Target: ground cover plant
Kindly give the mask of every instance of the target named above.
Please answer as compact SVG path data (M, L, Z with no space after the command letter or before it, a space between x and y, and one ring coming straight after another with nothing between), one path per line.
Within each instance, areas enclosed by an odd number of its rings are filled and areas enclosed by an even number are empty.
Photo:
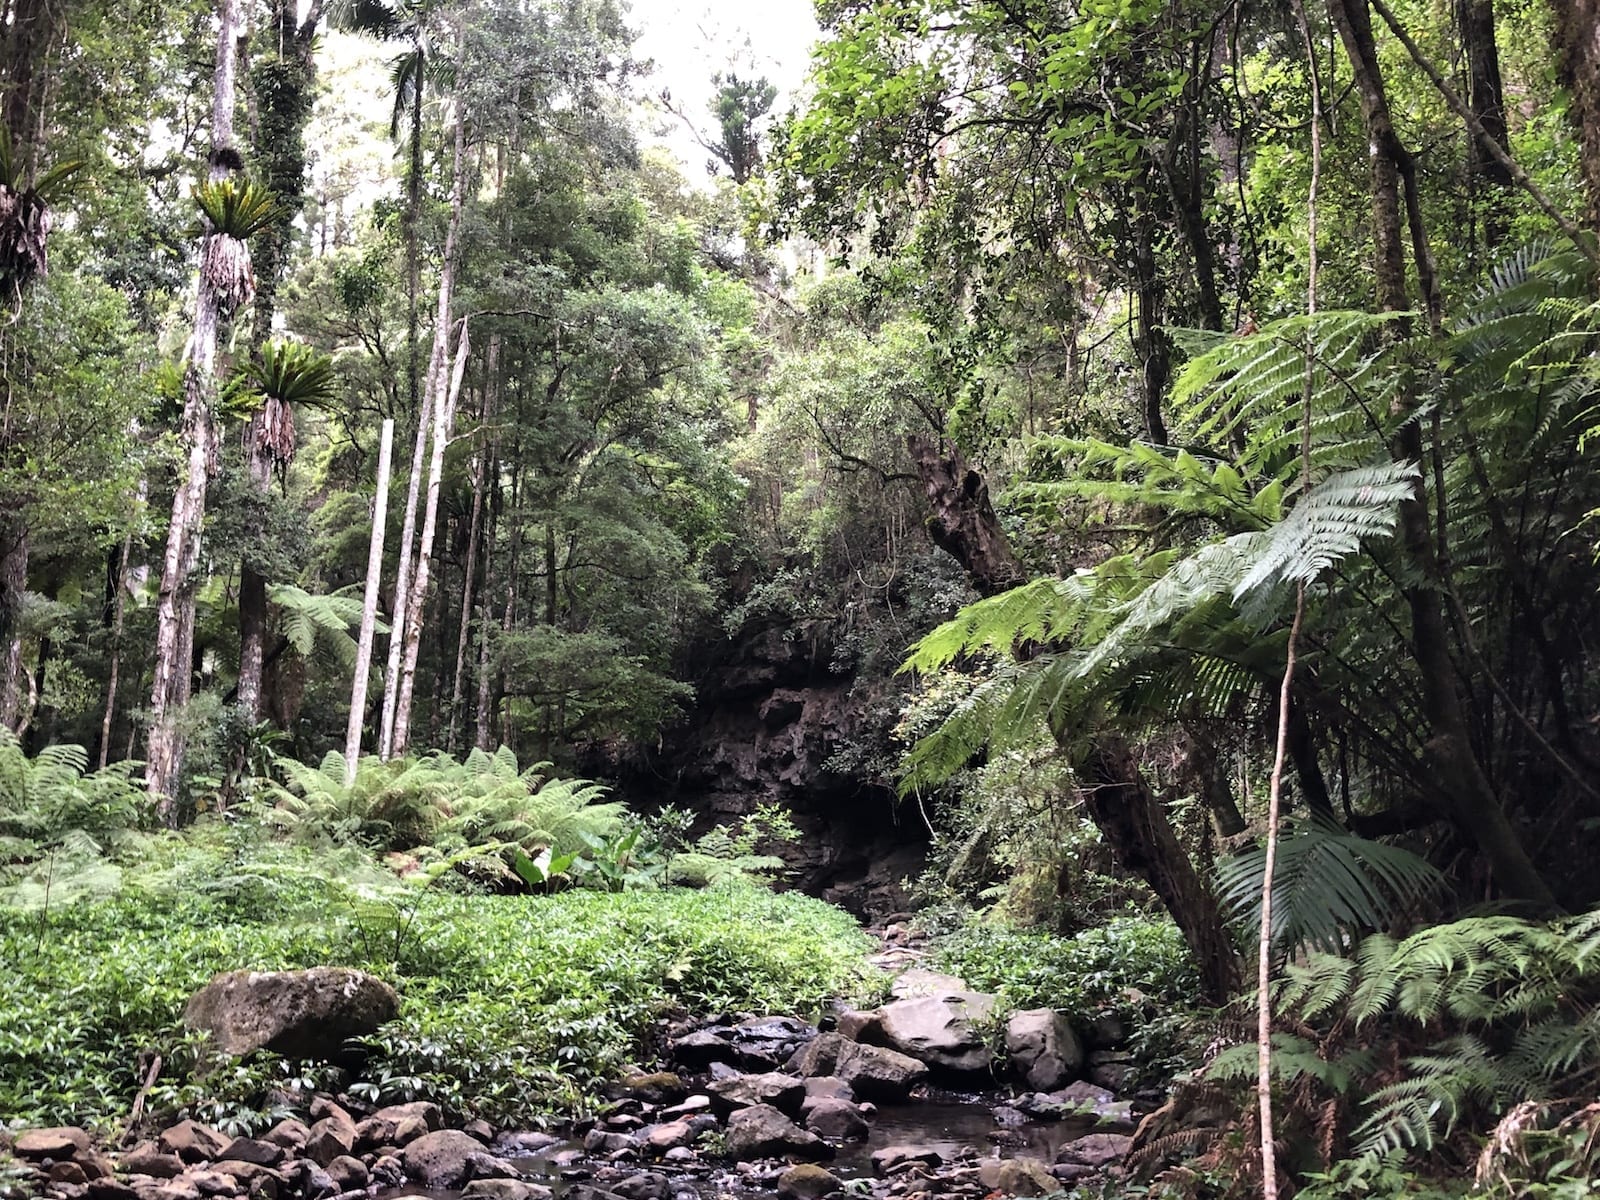
M587 890L528 896L459 894L402 883L355 847L331 852L255 841L255 831L203 829L200 837L152 841L149 865L114 895L51 910L0 906L0 955L9 983L0 995L0 1110L16 1123L78 1121L105 1125L124 1118L155 1054L165 1062L150 1099L154 1112L189 1112L233 1130L259 1129L275 1117L273 1090L330 1079L264 1053L227 1066L203 1062L178 1021L185 999L219 970L340 963L370 970L396 985L402 996L401 1016L353 1054L345 1087L378 1103L426 1098L500 1122L526 1122L586 1106L600 1084L641 1051L654 1022L670 1012L807 1011L860 986L864 939L852 917L817 900L736 882L705 889L615 893Z

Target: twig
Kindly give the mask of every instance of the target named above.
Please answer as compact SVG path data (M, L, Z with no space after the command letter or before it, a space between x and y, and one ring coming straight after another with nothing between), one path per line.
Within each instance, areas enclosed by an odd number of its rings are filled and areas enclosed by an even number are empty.
M143 1082L134 1100L120 1141L125 1141L137 1125L143 1114L144 1107L149 1093L159 1075L163 1065L163 1058L158 1053L154 1058Z

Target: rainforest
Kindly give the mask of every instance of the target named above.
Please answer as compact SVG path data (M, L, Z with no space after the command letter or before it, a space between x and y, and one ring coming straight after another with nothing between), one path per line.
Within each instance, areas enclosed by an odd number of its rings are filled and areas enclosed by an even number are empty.
M1596 0L768 0L3 0L0 37L0 1200L998 1200L1565 1199L1600 1195L1600 11Z

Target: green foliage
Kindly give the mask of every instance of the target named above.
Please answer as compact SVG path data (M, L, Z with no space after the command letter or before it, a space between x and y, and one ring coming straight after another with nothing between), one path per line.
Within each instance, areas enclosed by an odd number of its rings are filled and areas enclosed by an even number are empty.
M1303 947L1337 953L1360 935L1389 928L1400 914L1441 891L1446 881L1437 869L1410 851L1356 836L1330 822L1313 819L1286 829L1279 841L1274 879L1273 943L1280 952ZM1265 864L1265 848L1255 847L1221 861L1217 868L1218 899L1253 941L1260 924L1260 901Z
M1304 1022L1333 1026L1329 1042L1320 1045L1297 1035L1277 1066L1286 1083L1309 1074L1336 1093L1364 1096L1369 1111L1355 1132L1362 1155L1371 1158L1399 1150L1437 1148L1462 1129L1481 1128L1523 1101L1560 1102L1600 1061L1600 1022L1594 1002L1600 977L1600 914L1548 925L1506 917L1476 917L1429 927L1401 940L1382 934L1369 936L1350 957L1318 953L1286 967L1278 998L1279 1010ZM1396 1080L1363 1043L1379 1033L1416 1047L1404 1060L1405 1074ZM1254 1049L1243 1047L1218 1059L1212 1069L1220 1079L1239 1071Z
M769 851L798 841L800 832L785 809L775 804L762 804L733 827L719 826L704 834L688 849L667 855L666 874L670 882L696 887L712 886L735 881L767 881L786 869L784 860Z
M88 772L88 754L82 747L66 745L47 747L31 760L8 729L0 725L0 903L39 910L117 888L121 874L114 861L118 851L128 847L151 816L149 797L133 776L137 763L125 762Z
M243 242L270 225L279 218L280 210L276 199L262 187L250 181L226 178L199 183L194 190L195 203L209 223L211 232Z
M141 1055L163 1053L170 1066L150 1099L156 1113L199 1112L233 1130L260 1130L273 1119L267 1089L307 1077L303 1068L258 1055L223 1076L186 1077L195 1055L177 1026L184 999L216 971L244 967L268 969L338 962L374 970L397 984L402 996L401 1017L373 1039L371 1056L351 1092L377 1103L424 1097L502 1123L533 1121L591 1103L597 1087L637 1053L656 1018L681 1006L696 1011L807 1011L858 986L866 942L851 917L816 900L736 886L612 895L583 890L552 897L465 897L408 888L352 850L338 856L261 844L259 832L243 828L217 839L203 825L193 845L171 844L167 864L112 901L76 906L55 918L49 939L38 945L32 918L0 908L0 954L15 982L0 994L0 1107L16 1121L98 1121L123 1117L138 1086ZM398 961L392 936L372 937L370 902L383 897L406 905L419 896Z
M1194 968L1179 932L1169 922L1137 917L1119 917L1099 927L1069 936L1010 929L991 923L972 922L937 941L937 961L976 989L1000 992L1011 1007L1054 1007L1084 1021L1103 1007L1133 1013L1140 1002L1127 994L1133 988L1155 1004L1182 1005L1194 994Z
M337 395L332 357L302 343L274 338L263 345L258 356L247 363L244 370L251 386L258 395L285 403L317 407L330 405Z

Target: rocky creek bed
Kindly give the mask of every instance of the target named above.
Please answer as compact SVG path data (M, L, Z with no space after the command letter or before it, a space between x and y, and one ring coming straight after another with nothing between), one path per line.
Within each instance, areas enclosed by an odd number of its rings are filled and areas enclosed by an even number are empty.
M1120 1174L1141 1109L1116 1094L1132 1073L1115 1021L1080 1032L1050 1009L998 1014L996 997L970 990L958 979L923 970L903 931L893 929L877 964L897 973L888 1002L873 1010L837 1009L815 1025L787 1015L741 1015L684 1021L667 1028L662 1068L618 1080L599 1115L556 1132L496 1130L480 1121L449 1129L438 1106L424 1101L370 1109L346 1095L303 1097L300 1113L255 1137L233 1138L188 1120L127 1148L105 1148L77 1128L36 1129L18 1133L10 1150L27 1191L56 1200L389 1200L405 1196L515 1200L708 1200L714 1197L779 1198L1042 1195L1094 1176ZM289 1045L304 1054L389 1010L368 976L327 971L225 975L190 1002L189 1018L234 1052Z

